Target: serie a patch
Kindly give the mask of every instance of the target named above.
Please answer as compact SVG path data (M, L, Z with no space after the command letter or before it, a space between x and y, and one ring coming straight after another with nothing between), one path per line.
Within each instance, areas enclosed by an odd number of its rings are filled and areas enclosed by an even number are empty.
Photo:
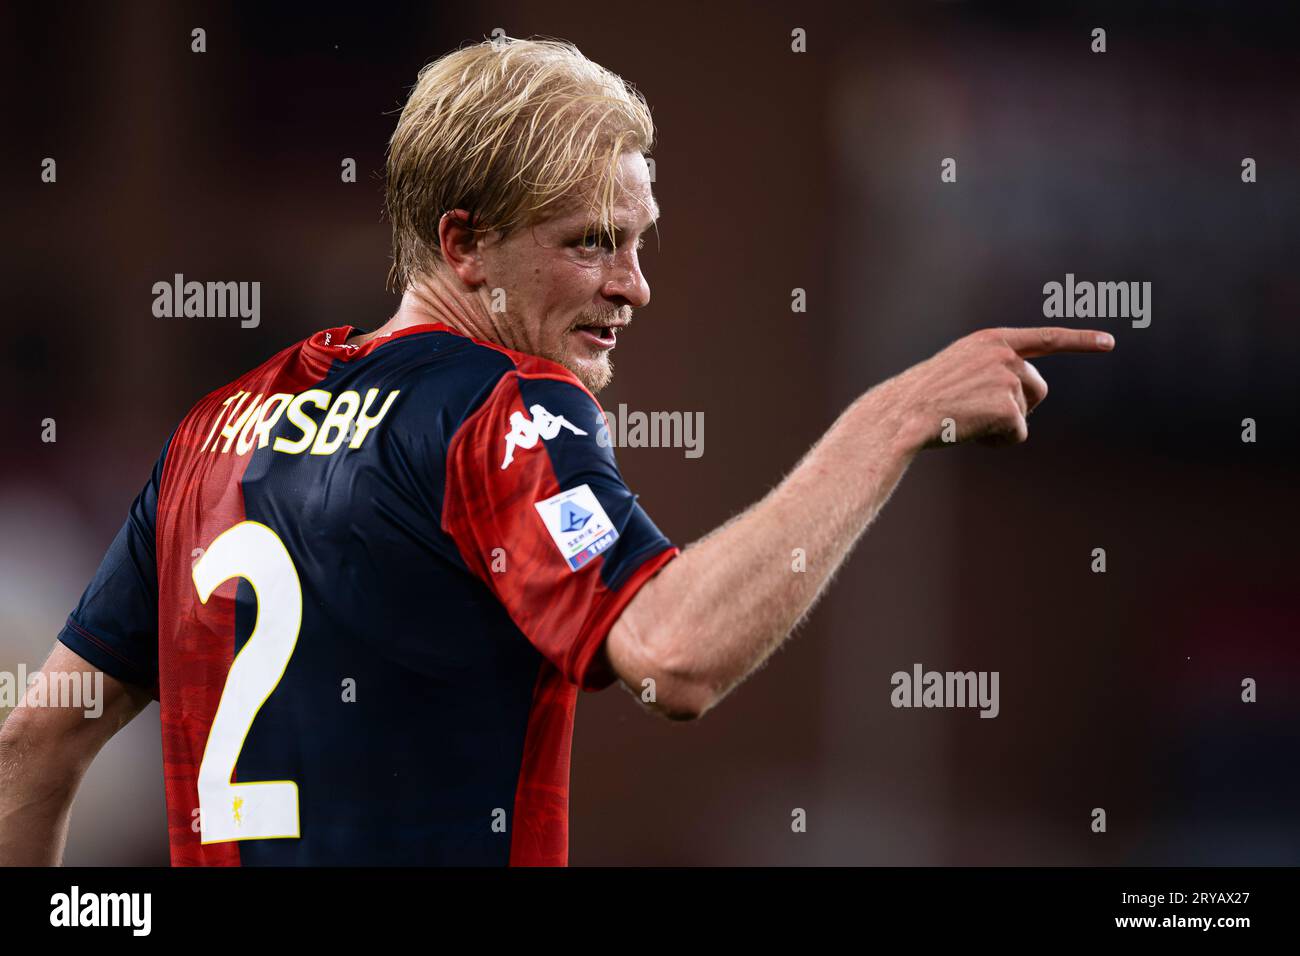
M572 571L577 571L613 544L618 538L617 530L588 484L583 484L534 504L549 534Z

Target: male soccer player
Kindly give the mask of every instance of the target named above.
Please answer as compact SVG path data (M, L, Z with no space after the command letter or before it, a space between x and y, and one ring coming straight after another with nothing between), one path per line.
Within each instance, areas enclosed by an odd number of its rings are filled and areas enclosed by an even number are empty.
M104 742L152 698L160 700L171 859L177 865L338 864L566 864L569 757L576 691L654 679L654 710L676 720L703 715L768 657L811 606L921 448L948 438L1022 442L1047 385L1026 358L1056 352L1109 350L1110 336L1065 328L979 331L858 398L775 491L680 554L654 525L620 478L594 394L609 382L615 341L650 295L636 252L658 215L645 158L654 134L646 103L619 78L560 42L499 41L464 47L422 70L389 146L387 204L394 231L393 284L404 296L390 321L369 333L344 324L316 333L200 400L178 425L43 669L48 673L103 671L106 701L100 719L25 701L0 732L0 862L57 863L78 781ZM794 545L806 549L807 573L790 574L786 557Z

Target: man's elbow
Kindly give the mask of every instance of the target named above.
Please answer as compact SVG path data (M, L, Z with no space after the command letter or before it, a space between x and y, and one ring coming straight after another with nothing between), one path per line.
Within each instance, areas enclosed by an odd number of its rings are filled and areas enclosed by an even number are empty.
M610 666L631 692L652 712L670 721L681 722L696 720L714 706L719 697L699 670L695 661L683 657L680 650L634 628L618 625L626 623L620 621L611 632L606 648Z
M642 699L655 713L673 722L684 722L697 720L714 707L720 698L715 688L693 663L674 660L666 654L646 661L643 672L654 675L641 681Z
M83 767L66 754L66 734L62 736L52 733L48 713L32 707L20 706L11 711L0 727L0 774L6 779L17 776L31 779L48 797L75 791Z
M685 722L697 720L716 703L711 697L701 692L683 692L679 690L665 698L649 701L649 706L655 713L672 722Z

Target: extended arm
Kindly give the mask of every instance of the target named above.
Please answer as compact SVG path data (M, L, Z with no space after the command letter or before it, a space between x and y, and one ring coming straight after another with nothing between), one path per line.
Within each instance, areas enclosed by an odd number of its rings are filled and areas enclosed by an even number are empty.
M1114 341L1102 333L1062 329L990 329L965 337L930 359L877 386L854 402L777 488L745 512L686 549L638 592L611 630L605 644L606 663L638 695L645 677L655 680L655 709L674 720L701 716L768 658L809 610L899 482L918 450L941 442L948 418L954 441L1018 442L1027 439L1026 415L1047 395L1046 382L1025 358L1065 351L1109 351ZM795 572L795 548L804 551L805 571Z

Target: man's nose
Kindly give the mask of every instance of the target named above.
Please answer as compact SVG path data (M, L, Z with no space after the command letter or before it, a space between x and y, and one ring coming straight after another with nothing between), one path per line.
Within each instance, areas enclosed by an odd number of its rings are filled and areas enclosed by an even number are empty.
M649 285L640 269L638 256L635 249L629 249L619 254L615 259L602 290L603 296L619 305L628 305L634 308L644 307L650 300L651 294Z

